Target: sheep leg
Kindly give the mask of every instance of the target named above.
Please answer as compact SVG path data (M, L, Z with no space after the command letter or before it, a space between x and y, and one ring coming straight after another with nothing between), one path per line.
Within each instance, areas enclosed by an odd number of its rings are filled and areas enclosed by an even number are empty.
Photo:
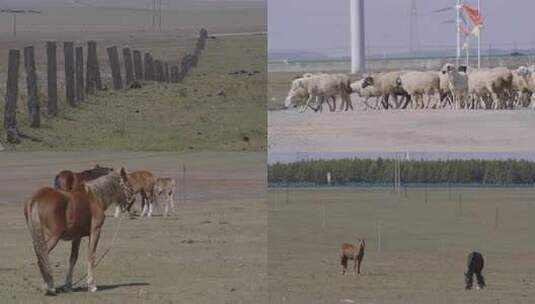
M350 95L345 92L342 92L341 96L342 100L346 105L345 111L348 111L349 109L354 110L350 96Z
M300 111L301 113L305 112L308 107L309 107L312 100L315 96L311 95L310 94L309 98L308 98L306 103L305 106L304 106L302 111Z

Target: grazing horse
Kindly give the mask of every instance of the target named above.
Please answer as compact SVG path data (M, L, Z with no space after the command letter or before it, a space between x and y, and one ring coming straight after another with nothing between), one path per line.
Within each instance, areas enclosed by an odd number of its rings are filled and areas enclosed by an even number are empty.
M341 249L341 255L342 275L344 275L347 270L348 260L354 260L353 271L354 275L356 274L360 274L361 263L363 259L364 255L365 247L365 240L361 239L363 240L358 240L357 245L350 244L346 243L342 244Z
M156 179L156 185L155 194L157 197L163 194L166 196L164 216L168 216L169 207L175 215L174 202L174 195L175 191L176 183L175 179L167 177L161 177Z
M142 209L141 217L147 214L147 216L151 217L153 208L153 204L156 200L155 191L156 179L153 174L147 171L135 171L127 174L128 181L134 190L134 194L140 194L142 199L141 205ZM135 199L133 199L127 209L130 213L132 205L135 203ZM115 217L118 217L120 210L118 205L115 212Z
M97 163L94 168L77 173L67 170L62 171L56 175L54 182L54 186L56 189L66 191L79 190L82 183L92 180L105 175L113 171L114 168L100 167Z
M63 290L69 293L72 289L72 280L73 270L77 260L81 238L88 236L89 240L87 263L87 274L88 290L92 292L98 291L93 273L96 249L105 218L105 210L114 202L119 204L125 210L133 196L133 191L127 179L125 170L121 168L120 173L114 172L85 183L79 191L68 192L54 189L49 187L42 188L35 192L24 204L24 215L31 235L39 269L44 280L46 295L55 295L55 287L48 255L55 247L59 240L72 241L69 268Z
M473 283L473 277L475 273L477 281L477 289L482 289L486 286L484 278L481 272L484 267L484 260L482 254L474 251L469 254L467 258L467 269L465 273L465 286L466 290L471 290Z

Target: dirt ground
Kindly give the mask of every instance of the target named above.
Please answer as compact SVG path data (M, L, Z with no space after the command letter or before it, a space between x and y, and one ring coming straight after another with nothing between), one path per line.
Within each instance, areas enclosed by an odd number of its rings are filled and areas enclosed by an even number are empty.
M434 152L440 151L459 152L507 152L511 151L524 152L535 150L534 136L532 131L535 127L534 110L499 111L482 110L478 111L458 110L412 110L366 111L360 98L352 96L355 111L343 112L329 112L327 108L320 114L309 110L300 114L296 109L280 110L290 87L291 79L300 73L278 72L268 74L268 118L268 148L270 152L356 152L378 152L411 151Z
M534 244L531 240L535 227L535 192L531 189L450 189L428 189L426 198L425 189L412 189L398 195L385 188L350 189L270 190L268 194L269 205L268 228L268 270L270 303L410 303L417 304L438 303L442 304L461 303L532 303L535 296L535 266L533 262ZM339 247L343 242L355 243L357 238L366 238L367 245L360 276L340 275ZM486 261L484 273L488 286L485 290L465 291L463 274L467 254L473 250L481 251Z
M267 298L266 259L265 155L261 153L192 153L188 154L164 153L3 153L0 162L0 220L3 224L0 234L0 296L2 303L122 303L126 301L130 303L265 303ZM87 293L85 280L81 282L76 292L49 297L42 296L39 288L41 280L21 208L23 200L39 187L51 185L55 174L62 169L82 170L96 164L112 166L127 166L128 170L149 169L158 176L174 176L179 182L179 192L175 198L177 209L176 215L164 219L157 208L152 219L116 219L111 216L113 208L109 209L101 241L98 246L97 257L112 245L110 250L94 273L100 290L97 294ZM67 267L70 243L61 242L51 255L56 287L63 284ZM76 281L85 274L86 242L84 239L74 277ZM186 165L185 186L182 177L182 165ZM118 228L118 237L113 245L111 240Z

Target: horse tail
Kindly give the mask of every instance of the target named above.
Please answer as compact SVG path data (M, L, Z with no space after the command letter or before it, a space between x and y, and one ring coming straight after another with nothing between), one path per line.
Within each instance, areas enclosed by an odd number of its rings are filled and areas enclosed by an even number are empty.
M46 278L48 277L52 277L51 273L51 269L48 257L48 247L46 242L44 233L40 218L38 209L37 202L32 200L27 206L26 215L27 223L32 239L34 250L36 254L41 271L46 281L48 281Z

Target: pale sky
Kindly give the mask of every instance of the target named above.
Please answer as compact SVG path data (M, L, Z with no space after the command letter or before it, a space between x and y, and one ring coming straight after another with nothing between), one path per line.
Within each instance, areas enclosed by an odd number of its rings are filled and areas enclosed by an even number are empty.
M339 54L349 54L349 0L268 0L269 52L296 50ZM535 48L535 0L481 0L485 27L482 40L484 48L488 48L488 42L492 43L494 48L512 48L515 40L518 48ZM406 52L409 48L409 15L411 0L365 0L365 7L368 47L371 53L396 52ZM431 11L454 5L456 0L416 0L418 11L420 45L425 50L455 46L455 25L441 23L454 17L453 11L440 15ZM476 5L477 0L470 0L465 3Z

